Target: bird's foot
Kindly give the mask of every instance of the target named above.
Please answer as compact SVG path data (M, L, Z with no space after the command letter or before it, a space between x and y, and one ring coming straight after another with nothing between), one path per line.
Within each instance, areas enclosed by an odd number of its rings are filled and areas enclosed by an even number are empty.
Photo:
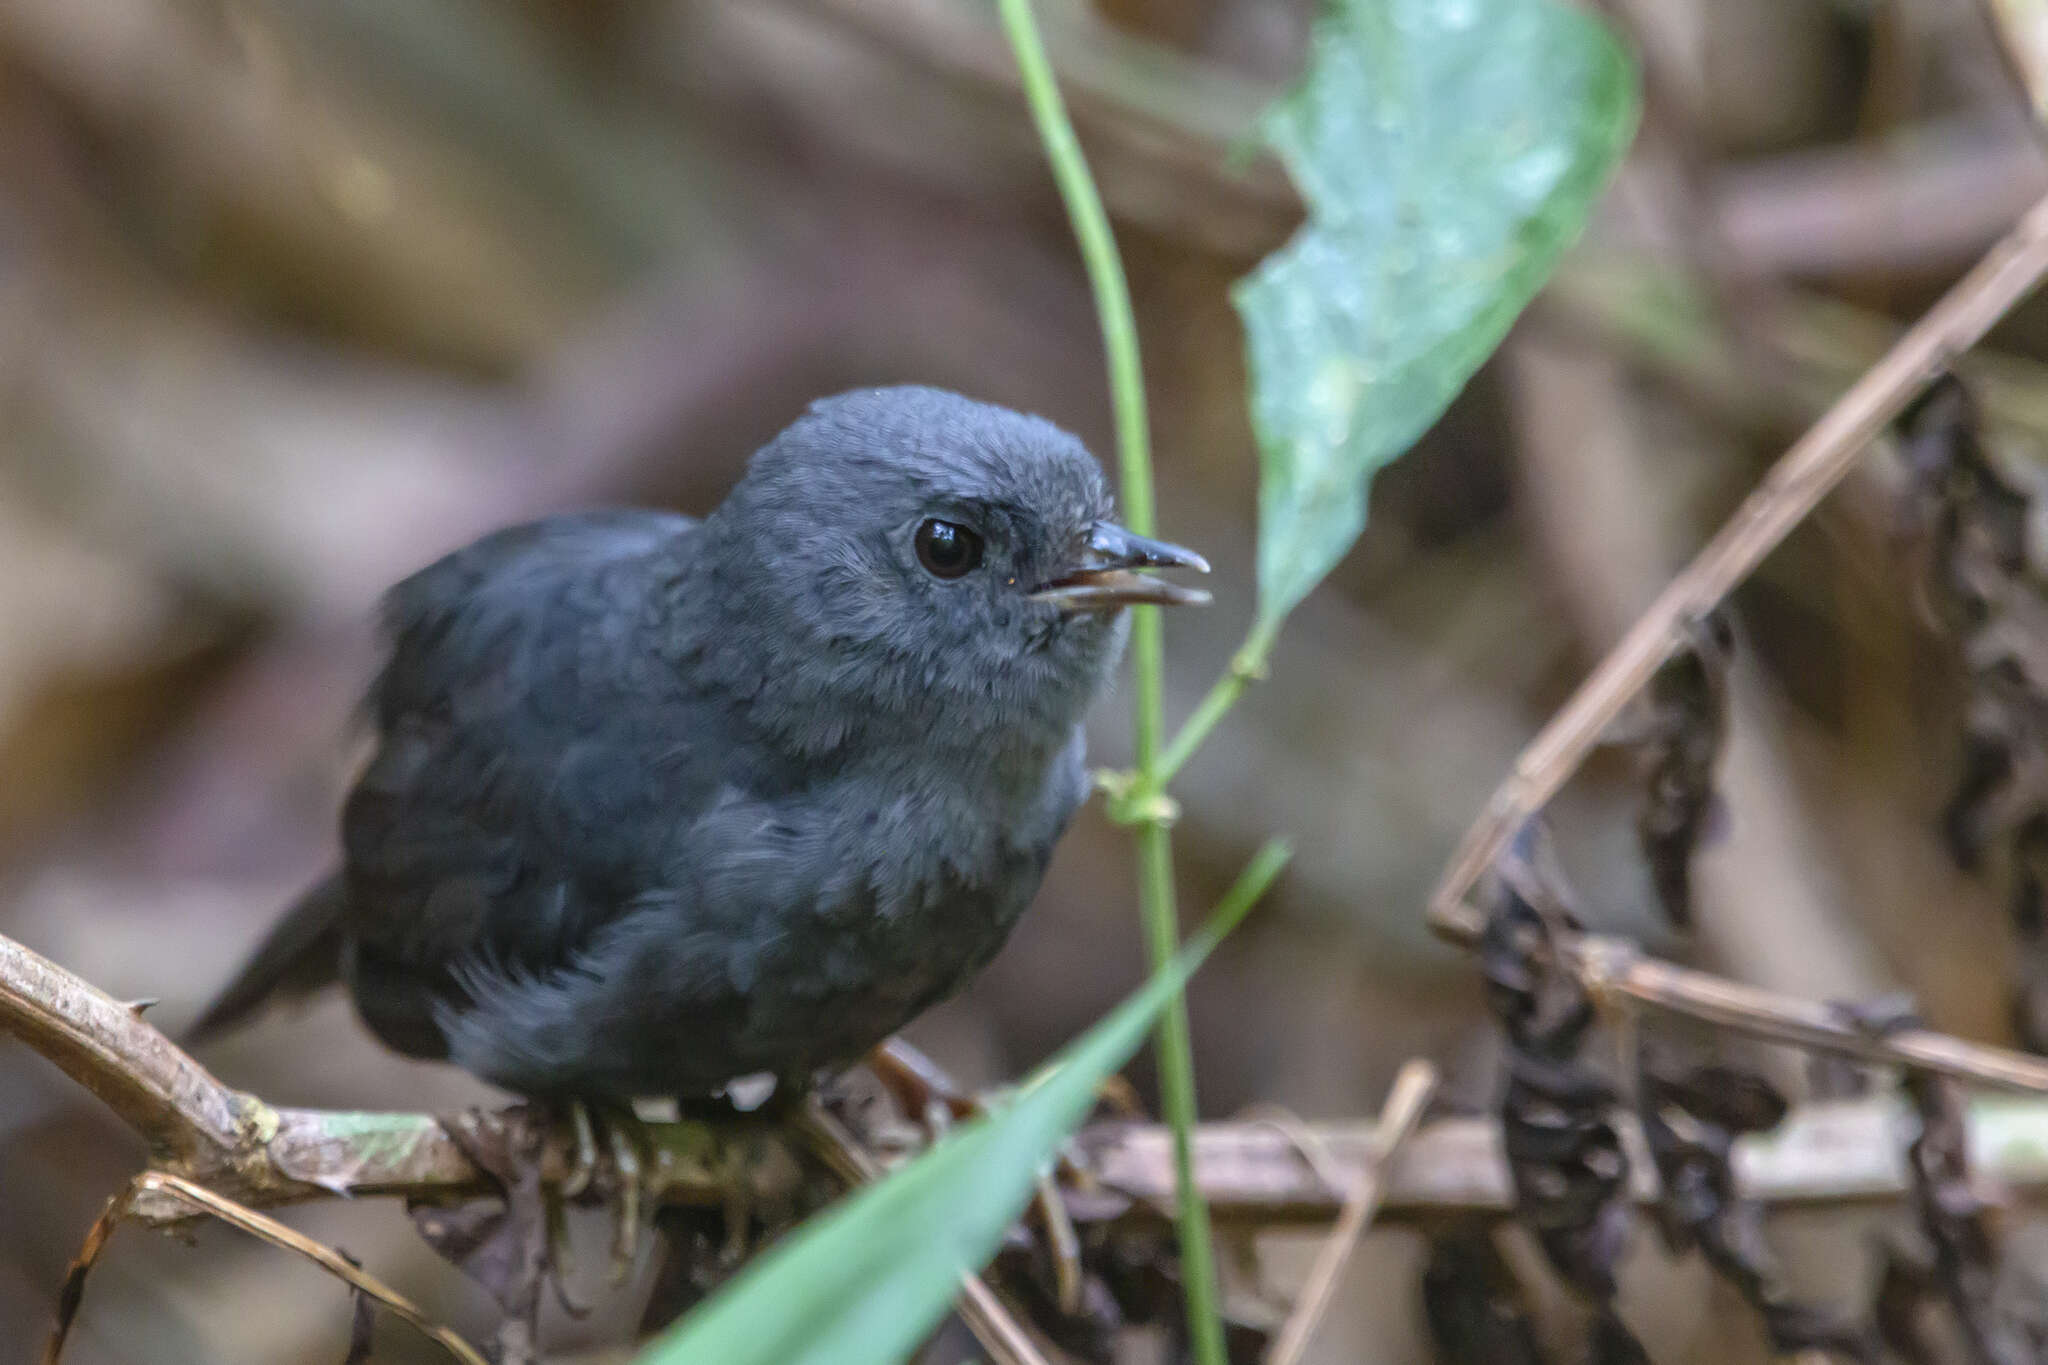
M956 1123L985 1115L993 1108L986 1098L961 1088L933 1060L899 1037L891 1037L869 1053L865 1064L911 1121L921 1124L935 1137ZM1134 1088L1120 1075L1110 1075L1096 1087L1097 1102L1124 1118L1142 1120L1148 1116ZM1081 1175L1064 1151L1059 1156L1061 1175Z
M609 1278L615 1286L629 1278L639 1247L642 1218L642 1192L651 1144L646 1129L629 1106L599 1106L573 1100L565 1106L563 1123L555 1136L556 1158L549 1167L564 1173L546 1185L551 1258L558 1286L574 1274L574 1263L566 1232L565 1206L602 1187L609 1194L614 1215Z

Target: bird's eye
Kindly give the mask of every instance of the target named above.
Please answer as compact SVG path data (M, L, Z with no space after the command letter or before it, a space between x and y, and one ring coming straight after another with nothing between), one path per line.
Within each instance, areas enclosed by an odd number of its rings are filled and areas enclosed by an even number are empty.
M926 570L940 579L956 579L970 572L980 564L984 549L983 539L977 532L963 525L938 519L927 519L917 528L915 545L919 561Z

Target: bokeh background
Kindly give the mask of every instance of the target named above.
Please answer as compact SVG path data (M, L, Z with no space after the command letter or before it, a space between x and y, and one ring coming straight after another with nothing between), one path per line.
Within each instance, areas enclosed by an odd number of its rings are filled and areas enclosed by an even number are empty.
M174 1028L188 1020L281 905L330 860L381 587L487 528L556 508L627 500L707 510L753 448L819 394L872 382L929 381L1046 414L1109 453L1108 409L1089 296L988 7L973 0L0 0L0 928ZM1645 130L1584 247L1436 430L1378 483L1366 540L1290 624L1271 671L1180 781L1183 902L1203 907L1270 832L1295 838L1294 868L1193 990L1204 1110L1219 1117L1264 1102L1315 1118L1370 1114L1403 1057L1427 1053L1449 1069L1449 1105L1486 1103L1494 1058L1473 970L1422 930L1422 901L1452 843L1527 736L1800 427L2048 184L2048 161L1982 15L1969 0L1612 0L1649 80ZM1955 749L1955 663L1918 614L1896 531L1896 471L1878 454L1740 596L1726 834L1699 859L1697 936L1663 936L1634 846L1631 769L1600 758L1559 803L1559 830L1590 918L1716 970L1820 998L1910 988L1935 1027L2004 1041L2008 934L1995 893L1952 870L1934 832ZM1230 283L1289 233L1299 213L1285 178L1249 141L1256 111L1300 66L1311 0L1043 0L1039 7L1130 261L1157 430L1163 530L1216 562L1217 606L1170 621L1170 705L1182 714L1225 662L1249 619L1256 467ZM94 1277L70 1359L81 1364L339 1360L349 1321L343 1293L314 1271L215 1228L188 1245L129 1231ZM1095 1018L1142 973L1127 838L1090 812L1066 840L1038 905L990 972L914 1035L968 1081L1015 1076ZM0 1364L32 1359L76 1242L140 1145L39 1059L0 1044ZM460 1075L384 1056L333 998L207 1052L222 1077L282 1104L439 1109L489 1097ZM1622 1304L1660 1362L1761 1360L1757 1329L1698 1265L1668 1266L1641 1237ZM1421 1362L1417 1237L1398 1227L1371 1236L1312 1359ZM290 1215L466 1329L488 1321L481 1295L432 1258L393 1205L325 1206ZM2007 323L1981 366L2000 448L2026 467L2048 435L2048 317L2036 306ZM1866 1282L1868 1215L1798 1214L1776 1223L1802 1283L1849 1294ZM1271 1236L1235 1292L1285 1304L1314 1240ZM631 1318L630 1293L556 1338L595 1360ZM1099 760L1129 752L1117 702L1095 718ZM387 1325L378 1360L431 1360L430 1348Z

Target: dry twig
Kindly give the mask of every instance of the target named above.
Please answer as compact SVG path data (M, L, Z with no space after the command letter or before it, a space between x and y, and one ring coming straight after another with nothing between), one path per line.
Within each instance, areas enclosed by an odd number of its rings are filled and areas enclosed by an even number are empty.
M1359 1239L1375 1215L1388 1185L1387 1172L1396 1154L1412 1134L1437 1084L1437 1072L1429 1062L1417 1059L1404 1064L1382 1110L1377 1127L1378 1159L1356 1175L1334 1228L1321 1246L1304 1288L1267 1357L1266 1365L1295 1365L1327 1309L1332 1292Z
M1049 1365L1036 1343L983 1278L971 1272L963 1272L957 1312L984 1349L1001 1365ZM849 1185L877 1181L885 1172L872 1153L833 1116L814 1103L807 1110L803 1121L812 1131L821 1155Z
M489 1192L490 1184L433 1116L276 1109L222 1085L127 1007L0 936L0 1030L16 1034L103 1098L183 1176L253 1208L331 1197L400 1196L431 1199ZM1768 1036L1882 1064L1936 1070L2010 1089L2048 1093L2048 1063L1912 1031L1874 1038L1823 1006L1788 1000L1641 957L1631 945L1593 937L1576 941L1572 954L1596 995L1615 993L1645 1007L1746 1026ZM1376 1129L1369 1123L1313 1124L1307 1128L1333 1165L1327 1176L1302 1160L1295 1139L1264 1122L1203 1124L1195 1147L1196 1176L1221 1219L1267 1223L1327 1221L1340 1210L1354 1180L1376 1160ZM1737 1165L1748 1194L1769 1203L1896 1198L1909 1188L1890 1139L1899 1119L1892 1101L1863 1100L1802 1107L1780 1132L1741 1147ZM1384 1216L1403 1219L1463 1211L1502 1211L1511 1203L1495 1127L1477 1119L1454 1119L1422 1127L1389 1174ZM744 1164L724 1160L727 1147L769 1145L797 1155L789 1134L772 1124L736 1118L713 1124L652 1125L658 1134L673 1129L654 1163L654 1202L721 1208ZM1171 1202L1172 1168L1163 1127L1115 1119L1093 1124L1077 1135L1068 1159L1093 1182L1146 1208ZM2048 1103L1986 1100L1971 1110L1977 1165L2008 1187L2048 1189L2048 1150ZM181 1203L143 1198L133 1212L139 1222L164 1224L191 1216ZM165 1076L189 1082L175 1096ZM184 1139L200 1157L178 1157ZM217 1115L249 1115L243 1126Z
M490 1184L432 1116L276 1109L224 1087L127 1007L0 936L0 1026L56 1062L161 1150L175 1152L177 1135L227 1133L227 1143L179 1174L253 1207L338 1196L444 1197L487 1192ZM1647 1007L1740 1024L1764 1017L1768 1035L1874 1062L1936 1070L2013 1089L2048 1092L2047 1063L1910 1031L1876 1039L1823 1006L1788 1001L1642 957L1629 944L1582 938L1574 947L1597 992L1617 992ZM1293 1139L1264 1123L1205 1123L1197 1135L1195 1173L1221 1218L1265 1222L1326 1221L1340 1209L1352 1178L1375 1159L1375 1129L1367 1123L1315 1124L1309 1130L1345 1179L1326 1178L1301 1159ZM1895 1198L1908 1188L1888 1136L1898 1120L1891 1102L1866 1100L1804 1107L1770 1140L1751 1144L1738 1163L1747 1191L1768 1203ZM1479 1120L1446 1120L1423 1127L1392 1171L1384 1202L1387 1216L1410 1219L1433 1212L1504 1210L1510 1202L1495 1129ZM1078 1134L1069 1159L1097 1183L1144 1206L1170 1200L1172 1176L1163 1128L1119 1119L1092 1125ZM1979 1166L2011 1188L2048 1188L2048 1107L2041 1103L1991 1100L1971 1112ZM674 1140L656 1158L657 1201L721 1207L735 1176L714 1140L693 1158ZM721 1126L734 1143L788 1142L773 1126L733 1119ZM139 1221L162 1223L189 1217L189 1208L144 1200L134 1210ZM244 1129L206 1116L241 1113L271 1116ZM174 1098L160 1082L165 1075L199 1079ZM710 1125L654 1125L705 1136Z
M1516 765L1461 842L1431 899L1429 920L1438 933L1467 945L1477 942L1484 921L1467 897L1522 823L1558 791L1616 718L1684 639L1685 626L1715 608L1849 471L1869 443L1953 357L1973 345L2048 273L2048 199L2042 200L1793 446L1700 554L1663 592L1517 759Z
M42 1357L43 1365L57 1365L81 1300L86 1279L119 1223L132 1217L145 1203L166 1201L183 1206L187 1211L211 1216L250 1235L304 1257L419 1330L462 1365L486 1365L484 1356L452 1331L435 1323L416 1305L360 1268L349 1258L268 1217L222 1197L184 1178L158 1171L144 1171L113 1199L88 1233L68 1273L60 1299L59 1312Z

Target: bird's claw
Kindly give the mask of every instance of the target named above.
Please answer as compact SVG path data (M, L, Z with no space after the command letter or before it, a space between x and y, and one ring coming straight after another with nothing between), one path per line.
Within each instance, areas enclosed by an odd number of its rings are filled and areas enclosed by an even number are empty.
M639 1249L642 1198L648 1140L642 1124L629 1110L599 1110L579 1100L567 1105L568 1134L562 1179L548 1183L545 1190L548 1221L549 1252L559 1292L563 1283L574 1276L575 1263L566 1230L565 1206L589 1193L605 1165L610 1165L614 1220L609 1277L615 1286L629 1277ZM589 1310L563 1297L564 1306L578 1316Z
M567 1177L559 1184L559 1196L564 1201L574 1200L586 1191L594 1179L599 1161L595 1133L595 1123L590 1107L580 1101L572 1101L567 1108L573 1136L574 1150Z
M645 1167L646 1133L637 1119L628 1114L624 1120L616 1120L606 1126L612 1164L617 1177L616 1203L610 1279L614 1285L622 1285L629 1278L638 1251L641 1227L641 1199Z

